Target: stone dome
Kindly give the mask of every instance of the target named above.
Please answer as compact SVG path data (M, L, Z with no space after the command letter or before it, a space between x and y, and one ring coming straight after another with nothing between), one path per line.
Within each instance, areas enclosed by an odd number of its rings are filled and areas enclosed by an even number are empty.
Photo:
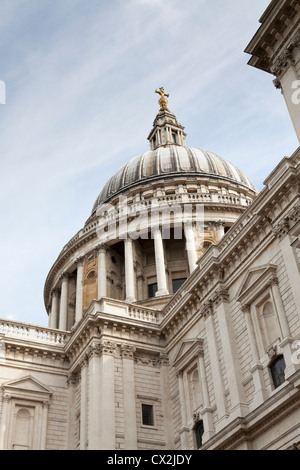
M109 201L113 197L137 185L143 185L152 181L177 177L190 177L213 178L234 183L256 193L257 191L250 179L236 166L213 152L203 150L198 148L194 148L183 145L170 145L165 147L159 147L154 150L147 151L141 155L137 156L119 169L109 180L105 185L94 204L92 213L94 213L99 205Z

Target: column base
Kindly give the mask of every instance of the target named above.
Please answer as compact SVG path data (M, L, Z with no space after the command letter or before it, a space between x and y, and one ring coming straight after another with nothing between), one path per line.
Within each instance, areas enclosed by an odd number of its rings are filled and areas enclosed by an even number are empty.
M125 302L132 303L136 302L136 299L133 297L127 297L125 300Z
M166 289L162 289L160 290L155 293L155 297L157 297L169 295L169 291Z

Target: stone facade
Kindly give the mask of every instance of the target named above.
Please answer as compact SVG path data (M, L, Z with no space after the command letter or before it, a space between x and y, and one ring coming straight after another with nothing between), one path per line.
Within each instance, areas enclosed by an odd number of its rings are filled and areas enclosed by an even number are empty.
M300 440L300 294L299 287L300 255L300 147L291 157L283 159L266 180L264 190L258 195L246 176L216 155L186 147L184 129L169 110L160 109L149 136L152 151L138 159L134 168L129 165L115 176L102 191L86 224L63 249L50 271L45 286L45 303L49 317L49 328L0 320L0 449L160 450L253 450L298 449ZM297 70L299 46L293 39L299 34L298 3L291 0L272 2L262 18L262 30L254 38L246 50L252 54L251 64L270 72L278 51L293 44L293 70ZM147 217L154 207L161 209L172 208L169 237L162 236L167 228L165 220L149 219L142 223L136 207ZM120 229L128 218L133 228L139 220L139 238L131 237ZM174 210L183 207L192 219L178 222ZM120 194L127 198L126 214L117 205ZM297 120L291 112L296 131L300 131ZM169 168L170 177L164 173L164 165ZM181 229L181 237L175 237L177 228Z

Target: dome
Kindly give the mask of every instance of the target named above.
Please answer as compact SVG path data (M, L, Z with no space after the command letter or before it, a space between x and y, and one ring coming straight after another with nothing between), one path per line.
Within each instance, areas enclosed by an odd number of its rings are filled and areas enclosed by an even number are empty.
M119 169L108 181L99 195L94 205L92 212L95 212L98 206L108 201L113 197L123 192L136 185L142 185L151 181L177 177L191 177L195 176L205 178L214 178L234 183L256 193L257 191L250 179L238 168L233 164L213 152L203 150L198 148L194 148L183 145L171 145L147 151L141 155L137 156Z

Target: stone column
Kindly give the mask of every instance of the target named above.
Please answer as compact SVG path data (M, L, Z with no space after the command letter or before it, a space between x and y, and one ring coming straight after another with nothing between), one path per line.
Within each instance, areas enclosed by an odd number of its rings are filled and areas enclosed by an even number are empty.
M99 344L93 344L89 349L88 353L89 359L88 373L89 375L88 382L89 386L88 393L88 411L89 415L88 424L88 450L102 450L102 428L104 425L103 418L101 414L101 389L103 380L101 362L101 354ZM81 406L87 406L83 402ZM84 444L81 440L81 445Z
M59 289L55 288L51 290L51 310L50 323L49 327L55 329L59 328L58 327L58 310L59 304L58 300L59 294Z
M222 345L224 362L228 383L230 383L230 397L231 405L230 420L240 417L244 417L248 412L247 398L245 394L244 387L242 383L242 378L240 362L235 342L235 337L232 324L230 307L229 302L229 293L227 289L222 286L220 286L215 293L212 299L215 313L221 334L220 338Z
M106 255L107 249L104 245L99 247L98 256L98 299L100 299L107 296L107 284L106 259Z
M172 406L172 400L170 388L170 378L169 359L167 354L160 354L160 381L162 393L162 401L164 413L165 432L166 448L171 449L173 445L174 439L173 417Z
M81 257L76 260L77 267L77 271L76 292L76 302L75 319L75 323L77 323L81 320L83 311L83 284L82 286L83 278L83 263L84 259L85 258Z
M66 272L61 275L60 279L62 279L61 295L60 304L59 325L59 329L63 330L67 330L68 304L68 295L69 277L69 273Z
M281 88L283 95L299 141L300 141L300 119L299 87L300 75L296 68L292 50L286 49L273 65L272 68L272 72L278 76L274 83L277 88Z
M155 261L156 267L157 281L158 289L155 295L156 297L159 296L168 295L169 293L167 286L167 279L166 274L164 254L164 250L162 236L159 226L155 226L152 231L154 239Z
M183 376L183 370L182 372L181 370L177 372L179 391L180 402L181 416L181 426L179 431L181 442L181 449L183 450L188 449L188 439L189 429L187 425L187 414L185 396Z
M90 347L89 356L89 413L88 436L88 450L110 450L115 449L115 422L114 371L114 353L117 345L109 341L105 341L100 344L95 344Z
M212 372L213 384L215 392L216 405L217 405L218 422L216 424L216 432L223 428L224 424L224 420L228 417L228 413L225 395L222 373L220 366L220 361L218 347L216 338L216 334L214 322L214 314L211 302L209 302L203 306L203 312L205 319L205 323L206 337L211 339L208 342L208 351L210 359Z
M140 273L137 277L137 296L138 300L143 300L144 298L144 280L145 280L143 275L141 274Z
M196 269L197 265L197 260L198 258L196 248L194 233L193 229L192 222L185 222L184 225L184 229L186 241L186 247L190 274Z
M278 239L286 270L290 286L291 286L295 303L298 307L300 304L300 298L299 279L300 271L297 259L293 248L291 245L292 242L288 233L289 229L288 221L283 221L274 228L274 233Z
M11 396L7 394L4 394L3 398L2 411L1 419L0 436L0 450L7 450L6 447L6 436L8 429L8 425L9 411Z
M291 335L290 330L287 319L278 285L278 280L275 276L270 282L272 294L274 300L274 304L276 308L281 329L282 333L282 340L279 346L281 347L284 358L286 363L285 376L286 379L295 373L299 369L299 365L293 363L293 355L294 351L293 346L293 339Z
M133 250L133 241L130 237L124 240L125 256L125 272L126 294L126 302L136 302L135 285L135 275L134 271Z
M245 315L247 329L252 357L253 363L251 367L250 371L253 377L254 389L253 404L254 408L262 404L268 397L268 392L265 385L263 374L263 368L259 360L259 356L255 333L252 318L251 306L247 305L243 305L242 310Z
M88 408L88 394L87 396L88 390L88 356L84 356L80 364L81 369L80 376L80 406L80 450L85 450L87 447L87 434L88 412L87 414Z
M222 239L225 233L225 223L224 223L220 221L218 222L216 222L216 223L217 239L218 242Z
M44 401L42 404L42 425L40 439L40 450L46 450L47 432L48 415L49 405L50 405L49 401Z
M76 388L78 381L78 377L77 373L70 373L67 380L68 392L68 409L67 442L67 449L75 449L75 435L76 413L75 415L76 408L74 404L76 400Z
M137 439L136 416L135 388L134 367L134 354L135 348L129 345L121 345L121 352L123 368L123 398L124 420L124 425L125 437L124 444L126 450L132 450L137 449Z
M214 435L215 431L213 421L213 410L210 405L209 395L206 376L205 370L204 357L203 351L201 350L198 355L199 378L202 390L203 402L203 407L200 413L203 421L204 433L202 437L202 442L204 443L210 439Z

